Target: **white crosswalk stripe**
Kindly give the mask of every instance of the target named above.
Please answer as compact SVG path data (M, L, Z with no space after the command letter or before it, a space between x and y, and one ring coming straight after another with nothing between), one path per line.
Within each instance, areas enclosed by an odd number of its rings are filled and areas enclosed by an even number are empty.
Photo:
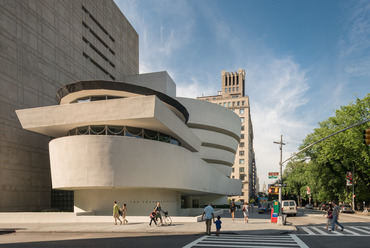
M344 226L344 230L340 232L340 228L335 231L333 231L329 232L329 231L325 229L325 226L305 226L297 228L302 232L297 235L318 235L331 236L335 235L340 236L370 236L370 227L360 226Z
M250 248L254 247L263 248L281 248L285 247L292 248L309 248L295 235L273 235L269 236L267 235L234 235L220 234L220 236L204 236L185 246L182 248L201 247L215 247L246 248Z

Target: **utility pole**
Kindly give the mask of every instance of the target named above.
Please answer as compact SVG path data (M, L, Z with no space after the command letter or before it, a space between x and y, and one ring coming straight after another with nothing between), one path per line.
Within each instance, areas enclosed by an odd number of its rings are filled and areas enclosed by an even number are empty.
M282 159L282 146L286 144L284 143L283 142L283 135L281 135L281 137L280 142L273 141L275 142L272 143L279 144L280 146L280 159L279 166L280 164L279 180L278 178L279 182L279 186L280 184L279 191L279 201L280 207L281 209L282 199L282 183L283 185L282 176L282 164L283 166ZM280 215L281 215L280 211L279 214Z
M352 207L355 212L355 182L354 178L355 180L354 173L354 165L352 162Z

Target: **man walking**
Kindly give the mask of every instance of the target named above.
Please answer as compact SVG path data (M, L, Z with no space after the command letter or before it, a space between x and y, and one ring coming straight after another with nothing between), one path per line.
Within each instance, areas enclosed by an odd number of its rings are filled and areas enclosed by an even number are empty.
M207 235L211 235L211 225L214 220L214 210L211 204L210 204L206 207L205 208L202 217L202 221L205 216L206 227L206 231Z
M332 231L334 231L335 225L336 224L341 227L341 231L343 231L344 227L338 222L340 210L340 208L335 201L334 203L333 201L333 205L334 207L332 216L333 216L332 222L332 226L330 230L329 228L329 232Z

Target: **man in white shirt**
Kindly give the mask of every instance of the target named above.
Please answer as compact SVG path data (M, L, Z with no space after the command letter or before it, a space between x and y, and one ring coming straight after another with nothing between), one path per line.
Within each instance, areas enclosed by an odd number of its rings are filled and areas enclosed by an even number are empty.
M206 207L205 208L202 217L202 221L205 216L206 226L206 231L207 235L211 235L211 225L214 220L214 210L211 204L210 204Z

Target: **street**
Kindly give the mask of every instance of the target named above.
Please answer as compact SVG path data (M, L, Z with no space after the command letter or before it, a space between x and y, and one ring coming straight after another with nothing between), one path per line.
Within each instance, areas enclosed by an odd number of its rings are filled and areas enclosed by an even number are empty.
M183 247L187 248L194 247L297 247L305 248L310 247L368 247L370 240L370 217L353 214L340 214L340 221L345 227L344 232L336 231L330 233L325 230L325 223L324 211L299 209L296 217L287 217L287 225L294 225L297 231L285 231L274 229L276 225L268 222L269 214L258 214L256 209L250 215L250 223L244 223L241 212L237 211L235 221L232 221L229 213L225 213L220 217L224 224L219 237L214 235L208 236L196 231L195 227L201 227L196 230L203 230L204 223L188 223L174 224L174 229L182 225L189 228L184 232L168 232L164 229L155 227L152 232L139 232L135 231L119 232L86 232L82 231L76 232L45 232L21 230L11 233L4 232L0 237L0 247L18 248L39 247L120 247ZM239 225L239 230L230 228L234 225Z

